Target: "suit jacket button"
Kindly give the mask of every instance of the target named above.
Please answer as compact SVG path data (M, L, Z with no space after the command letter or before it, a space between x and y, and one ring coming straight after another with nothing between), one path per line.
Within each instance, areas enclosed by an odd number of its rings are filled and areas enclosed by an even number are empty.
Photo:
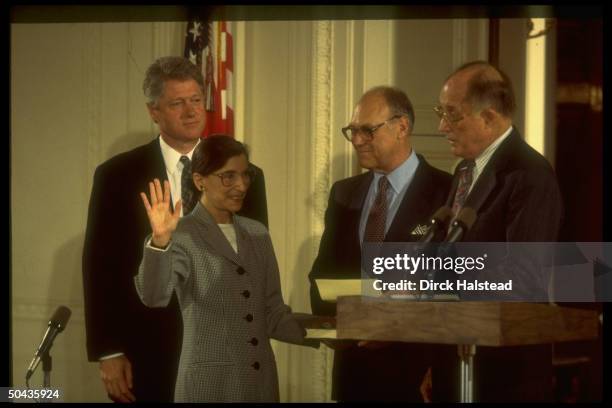
M250 343L254 346L257 346L258 345L258 341L257 338L253 337L249 342Z
M245 274L246 270L245 272L244 268L240 267L238 267L237 272L240 276L241 275Z
M249 298L250 296L250 292L247 290L246 290L242 292L242 294L245 298Z
M245 318L248 322L252 322L253 320L253 315L249 313L249 314L246 315Z
M252 366L255 370L259 370L260 366L259 362L254 362L256 363L252 364Z

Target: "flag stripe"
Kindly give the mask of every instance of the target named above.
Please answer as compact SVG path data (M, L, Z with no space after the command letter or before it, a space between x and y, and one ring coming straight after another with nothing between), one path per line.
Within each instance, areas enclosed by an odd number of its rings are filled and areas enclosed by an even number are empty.
M223 133L234 136L234 126L233 121L234 117L233 104L234 81L233 68L233 45L232 26L231 22L190 21L187 26L184 55L200 67L205 83L204 91L206 114L206 125L202 136L205 137L213 133Z

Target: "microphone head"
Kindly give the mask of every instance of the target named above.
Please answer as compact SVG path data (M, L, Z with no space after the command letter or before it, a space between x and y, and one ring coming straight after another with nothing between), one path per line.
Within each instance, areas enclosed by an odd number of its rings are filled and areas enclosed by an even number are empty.
M462 224L464 228L464 231L468 231L472 227L476 220L477 216L476 211L469 207L463 207L459 212L452 225Z
M58 331L63 331L66 326L69 319L71 315L71 310L64 306L59 306L54 313L49 321L49 325L57 327Z
M433 214L430 220L431 225L432 224L438 224L440 223L445 224L449 221L453 214L451 208L447 206L442 206Z

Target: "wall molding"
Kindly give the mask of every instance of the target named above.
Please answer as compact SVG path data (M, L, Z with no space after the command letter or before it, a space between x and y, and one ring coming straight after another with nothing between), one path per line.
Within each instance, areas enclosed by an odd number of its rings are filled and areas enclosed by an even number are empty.
M88 176L88 180L93 180L93 171L102 161L106 159L104 148L104 134L101 128L102 96L102 28L101 24L89 24L85 29L87 34L83 37L84 45L82 54L83 74L83 81L82 85L85 90L86 96L84 107L86 115L85 135L88 141L88 169L92 172Z
M153 22L152 25L153 30L152 45L153 55L154 59L159 57L172 55L179 56L183 55L184 40L187 24L187 22Z
M467 20L463 19L452 19L452 30L453 34L452 45L452 58L453 70L457 68L467 60L467 46L466 41L468 37L468 24Z
M322 234L324 226L324 218L330 181L330 161L331 107L331 80L332 72L331 68L332 56L332 39L333 33L331 21L317 21L314 28L314 74L313 89L314 103L313 110L315 139L313 145L314 169L313 190L314 194L313 233L318 236Z
M318 21L314 23L313 32L314 53L313 64L313 102L314 136L312 152L313 156L313 172L314 176L312 180L313 202L311 224L311 233L315 238L311 249L314 260L324 227L324 218L331 181L330 173L331 167L331 148L332 94L332 60L334 31L331 21ZM317 401L328 401L330 394L328 389L331 382L328 352L327 347L321 347L314 362L314 394Z

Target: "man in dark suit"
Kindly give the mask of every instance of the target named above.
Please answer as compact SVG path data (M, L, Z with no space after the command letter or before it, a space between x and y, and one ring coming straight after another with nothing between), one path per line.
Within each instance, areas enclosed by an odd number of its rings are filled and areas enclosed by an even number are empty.
M96 169L90 201L83 255L83 269L88 357L90 361L99 361L101 378L111 399L122 402L137 401L172 401L178 366L182 335L182 319L175 294L167 308L149 309L140 301L133 282L142 256L144 239L151 229L139 193L148 191L148 183L155 178L170 181L173 206L181 199L183 203L183 212L188 212L195 202L192 198L190 166L191 154L199 142L205 123L202 73L198 68L187 60L179 57L165 57L157 60L148 68L143 88L148 100L147 106L151 117L159 127L160 135L149 143L111 158ZM259 220L267 226L267 214L264 179L261 169L255 168L257 174L246 196L241 214Z
M447 203L455 213L463 207L472 207L477 213L476 221L462 240L469 242L552 242L557 240L562 214L562 201L555 175L546 159L526 143L512 124L512 115L515 109L514 93L509 79L504 73L485 62L477 61L463 65L447 78L440 93L440 105L434 109L440 117L440 131L445 133L454 154L464 159L457 166ZM502 349L479 347L474 364L475 400L481 402L546 401L551 400L552 364L550 345L503 347ZM434 400L456 399L456 390L450 390L457 381L456 349L448 351L447 366L434 366L432 378ZM520 277L525 288L531 284L537 290L547 285L538 274Z
M415 153L411 146L411 134L414 124L414 113L410 99L400 90L388 87L376 87L365 93L357 104L350 124L343 129L344 136L353 144L361 166L370 172L338 181L332 187L325 216L325 229L321 239L319 251L309 276L311 283L311 302L313 314L335 316L335 303L322 301L315 279L359 279L361 275L361 251L363 242L403 242L418 241L421 236L416 233L438 207L444 204L452 176L429 165L422 156ZM419 386L427 368L423 355L426 345L402 343L360 342L335 343L332 398L341 401L422 401Z

